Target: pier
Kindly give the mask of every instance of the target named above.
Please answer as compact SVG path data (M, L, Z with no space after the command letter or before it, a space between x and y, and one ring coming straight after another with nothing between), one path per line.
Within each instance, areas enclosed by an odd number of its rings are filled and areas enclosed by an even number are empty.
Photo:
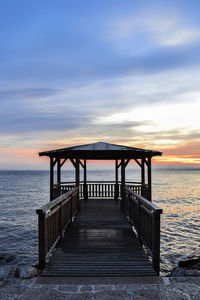
M151 157L163 154L157 151L147 150L104 143L86 145L43 152L39 156L48 156L50 160L50 202L37 210L39 235L39 264L42 271L41 276L55 277L96 276L152 276L159 275L160 253L160 216L163 210L152 203L151 188ZM115 182L87 182L87 163L88 159L99 160L115 160ZM126 182L125 171L128 164L133 159L141 169L141 182ZM67 160L71 161L75 169L75 180L71 182L61 181L61 168ZM80 182L80 167L83 167L84 180ZM54 173L55 166L57 173L55 178ZM122 173L119 179L119 169Z

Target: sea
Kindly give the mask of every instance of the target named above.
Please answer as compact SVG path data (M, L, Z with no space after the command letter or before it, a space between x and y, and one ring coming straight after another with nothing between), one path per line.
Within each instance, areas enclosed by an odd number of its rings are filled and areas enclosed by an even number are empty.
M152 178L153 202L164 210L161 219L161 275L168 275L173 268L177 266L178 261L186 257L196 255L200 256L200 169L153 169ZM38 242L37 218L36 209L49 202L49 171L0 171L0 266L6 262L2 259L5 254L12 258L5 263L23 267L24 266L37 264ZM104 180L114 180L114 174L113 170L88 170L88 180L95 180L99 181ZM126 177L126 181L138 181L140 175L137 170L127 170ZM67 170L62 173L63 181L73 181L74 175L73 171Z

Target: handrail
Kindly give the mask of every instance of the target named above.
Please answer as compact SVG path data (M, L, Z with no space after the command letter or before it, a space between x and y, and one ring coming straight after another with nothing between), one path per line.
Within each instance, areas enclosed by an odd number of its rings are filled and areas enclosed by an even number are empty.
M109 181L103 180L105 181L101 180L92 180L88 181L87 179L86 185L88 183L114 183L115 185L116 181L114 180L107 180ZM64 181L60 182L61 186L63 184L75 184L75 182L74 181L68 182L70 181ZM128 184L135 184L142 185L142 183L140 182L129 181L125 183ZM81 184L85 183L84 182L83 180L78 182ZM121 184L121 181L118 181L117 184ZM57 185L56 183L55 186ZM147 185L146 183L145 185Z
M122 201L122 208L125 214L128 218L130 222L134 227L137 233L139 238L145 247L152 258L152 263L155 270L157 274L159 274L160 262L160 214L162 214L162 209L148 200L141 196L135 193L127 187L125 187L125 191L124 195L125 197Z
M67 198L69 198L69 196L73 195L74 191L75 190L72 190L68 192L63 195L60 196L53 200L54 201L49 202L41 207L42 208L36 209L36 213L38 214L42 212L45 213L46 213L50 210L51 210L61 203L61 202ZM78 189L77 187L76 189Z
M79 189L78 187L62 195L38 209L35 211L38 215L39 241L38 245L39 247L39 264L40 268L44 268L46 264L46 260L52 252L58 242L62 237L65 230L68 225L72 222L75 215L79 209Z
M132 191L129 190L130 194L131 194L139 200L141 204L143 204L146 208L155 213L162 213L163 210L159 207L151 202L145 198L137 194ZM127 189L126 187L125 189Z

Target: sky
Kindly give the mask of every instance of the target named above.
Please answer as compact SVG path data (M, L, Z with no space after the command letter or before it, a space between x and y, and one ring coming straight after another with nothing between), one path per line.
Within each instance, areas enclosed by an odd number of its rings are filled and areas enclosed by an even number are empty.
M164 156L154 159L154 163L159 166L200 168L200 0L159 1L77 0L70 1L62 0L53 1L49 0L7 0L0 3L0 169L48 169L47 159L38 157L38 152L71 146L101 141L161 151Z

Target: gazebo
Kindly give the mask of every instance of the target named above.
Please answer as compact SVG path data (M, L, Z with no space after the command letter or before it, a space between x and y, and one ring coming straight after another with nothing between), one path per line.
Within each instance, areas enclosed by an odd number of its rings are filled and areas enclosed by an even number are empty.
M111 144L102 142L48 151L39 153L40 156L46 156L50 158L50 202L36 210L38 217L39 241L39 265L43 269L42 276L145 276L154 276L159 274L160 250L160 215L163 210L151 202L151 160L153 156L161 156L161 152ZM88 160L115 160L115 181L87 181L87 164ZM135 161L141 169L140 182L126 182L126 168L131 160ZM75 179L69 182L61 180L61 168L68 159L75 168ZM83 181L80 181L80 168L83 168ZM146 253L142 247L141 243L146 248ZM56 176L54 176L54 168L56 168ZM121 170L121 176L118 175Z
M65 148L42 152L39 153L40 156L48 156L50 159L50 201L56 198L56 197L73 188L80 186L80 196L87 200L90 197L113 197L117 199L122 196L124 186L126 185L125 172L127 166L132 159L138 164L141 169L141 181L132 185L132 189L151 201L151 158L154 156L159 156L163 154L161 152L113 144L102 142L96 143ZM94 183L87 182L87 160L115 160L115 182L109 183L92 182ZM61 168L67 160L70 160L75 169L75 179L74 183L62 183L61 176ZM83 182L80 182L80 167L82 167L84 171L84 178ZM57 180L54 184L54 169L57 165ZM121 181L118 179L119 169L121 169ZM147 182L145 182L145 174L147 171Z

